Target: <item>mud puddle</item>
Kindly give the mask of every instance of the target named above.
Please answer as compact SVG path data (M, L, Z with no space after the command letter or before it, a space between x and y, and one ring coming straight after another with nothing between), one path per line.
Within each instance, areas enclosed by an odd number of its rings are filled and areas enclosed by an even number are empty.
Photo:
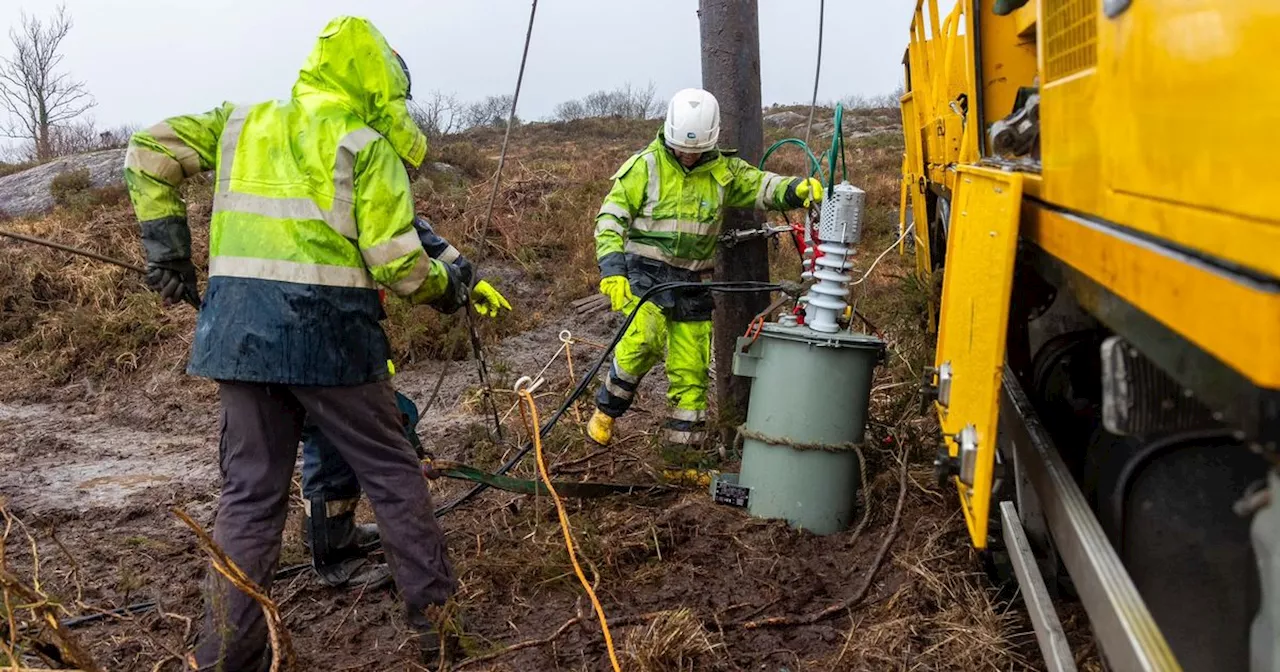
M15 509L40 514L55 512L83 513L94 509L123 507L133 497L142 496L159 487L210 488L217 480L213 437L147 431L113 425L109 417L97 415L77 415L62 407L48 405L20 406L0 405L0 462L10 467L0 471L0 491Z

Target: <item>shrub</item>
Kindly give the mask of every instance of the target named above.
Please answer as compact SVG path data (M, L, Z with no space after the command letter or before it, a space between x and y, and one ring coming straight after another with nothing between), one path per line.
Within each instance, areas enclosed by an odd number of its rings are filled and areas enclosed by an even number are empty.
M74 201L80 200L82 194L94 187L87 167L63 172L53 178L49 187L49 192L57 206L67 207L72 205Z
M84 211L97 206L123 202L127 196L127 189L122 185L111 185L95 188L87 168L62 172L52 180L49 187L49 192L57 206L75 211Z
M30 162L7 163L0 160L0 177L3 177L21 172L33 167L38 164Z
M477 149L475 145L465 142L453 142L440 147L431 160L446 163L456 167L462 171L465 176L472 178L488 178L496 169L496 162Z

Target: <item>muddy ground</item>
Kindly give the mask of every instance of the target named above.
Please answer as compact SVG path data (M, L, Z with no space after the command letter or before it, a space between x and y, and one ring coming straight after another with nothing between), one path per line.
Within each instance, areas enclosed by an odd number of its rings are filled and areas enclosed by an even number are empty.
M920 367L932 359L921 288L911 281L912 258L889 254L862 288L859 306L890 346L891 357L876 376L866 448L865 525L824 538L712 504L702 489L679 490L665 495L568 502L574 536L607 616L623 670L642 672L697 670L1040 670L1034 638L1015 588L990 581L970 546L954 492L936 487L932 468L937 424L915 410ZM218 489L215 387L181 373L191 319L163 314L134 281L81 261L67 280L62 258L0 247L10 265L0 264L0 336L14 339L0 345L0 498L12 518L2 567L40 592L63 620L147 601L157 606L142 614L106 618L68 630L104 671L179 671L201 608L200 585L208 564L193 535L171 512L181 508L206 528L213 520ZM601 135L593 146L565 148L552 124L517 152L508 200L492 230L502 253L482 264L516 306L516 315L482 329L506 441L491 440L474 362L431 359L458 344L456 321L392 307L388 326L400 359L396 386L422 406L428 402L443 370L440 392L418 429L436 456L493 469L526 437L511 389L515 379L548 369L538 402L545 418L571 386L560 331L580 339L571 349L576 374L596 360L618 318L574 316L566 304L595 286L588 225L614 166L653 134L646 123L621 136L614 122L587 120ZM602 634L570 564L550 502L491 490L442 520L457 573L466 647L474 661L460 669L513 671L610 670ZM393 594L327 589L304 571L271 588L303 671L419 670ZM567 414L545 446L558 479L653 483L662 465L653 444L663 413L664 378L659 367L645 381L634 411L620 422L613 447L602 451L585 442L581 428L591 403ZM852 180L870 188L868 250L878 253L896 238L900 148L874 143L851 149ZM490 167L473 155L475 185L426 182L418 203L452 238L461 240L483 213ZM114 255L137 255L135 226L126 206L90 211L87 224L64 214L30 224L35 234L66 238L71 232L98 231L81 243ZM295 499L283 542L282 566L307 561L299 536L300 502ZM1084 620L1067 610L1068 628L1085 669L1097 669ZM467 486L443 480L431 483L438 504L449 501ZM40 659L29 646L26 663L58 669L55 648ZM28 642L51 642L47 628L25 632ZM461 166L470 155L443 147L441 155ZM798 262L774 254L774 272ZM207 216L207 204L192 206L200 219ZM531 478L531 460L516 471Z
M879 393L867 452L869 516L861 532L819 537L712 504L703 492L570 503L577 539L595 575L625 668L649 670L1036 669L1035 647L1020 606L979 574L953 496L933 486L923 418L899 422L907 396ZM170 512L180 507L206 527L213 521L217 491L215 401L209 398L158 414L146 407L163 401L141 390L133 398L0 407L0 492L36 541L43 590L74 615L154 600L160 607L146 614L105 620L73 630L106 670L177 669L200 607L199 584L207 564L192 535ZM492 491L443 521L458 574L468 650L476 657L495 653L512 644L545 638L590 609L568 564L552 506L544 501ZM306 573L275 584L273 591L298 654L301 670L415 670L396 602L390 592L362 593L324 588ZM441 457L492 467L508 452L488 441L473 362L427 364L400 373L396 386L420 404L429 399L442 366L446 368L442 391L420 426L424 443ZM579 416L571 412L548 446L562 478L648 482L658 464L649 442L661 416L661 370L649 378L638 406L619 426L620 442L608 451L593 450L582 440ZM563 318L492 347L487 355L496 387L509 389L515 377L537 373L561 347L560 330L595 344L608 341L611 320ZM469 667L490 670L609 670L599 627L588 617L544 645L530 646ZM866 590L854 607L810 625L746 629L746 621L809 614ZM549 414L569 385L564 356L551 363L541 407ZM298 536L298 505L294 503L281 564L306 561ZM31 553L10 537L10 565L30 570ZM579 370L599 355L593 346L581 342L572 349ZM440 480L432 485L438 502L450 500L464 486ZM881 566L872 564L891 530L895 534ZM496 395L504 417L514 397L500 390ZM520 431L519 414L513 412L506 423L508 433Z

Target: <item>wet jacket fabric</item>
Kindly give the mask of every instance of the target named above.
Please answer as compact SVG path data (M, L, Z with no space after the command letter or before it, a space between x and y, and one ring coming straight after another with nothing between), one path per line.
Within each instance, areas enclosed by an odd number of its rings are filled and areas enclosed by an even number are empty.
M190 257L190 239L180 185L187 176L215 170L215 190L210 233L209 282L198 321L188 372L218 380L296 385L355 385L386 379L390 347L379 323L385 316L378 295L379 285L413 302L431 302L445 293L449 279L442 262L427 254L414 224L413 202L404 162L417 166L425 156L426 140L404 106L409 82L384 37L366 20L344 16L327 25L301 71L289 99L239 107L229 103L207 113L174 117L133 136L126 158L126 178L150 261Z
M659 132L658 137L643 150L626 161L613 177L614 183L597 216L595 234L598 262L605 277L626 274L625 253L660 261L680 269L702 271L712 268L725 208L787 209L802 206L802 201L794 193L801 179L785 177L755 168L741 159L716 151L688 170L681 165Z

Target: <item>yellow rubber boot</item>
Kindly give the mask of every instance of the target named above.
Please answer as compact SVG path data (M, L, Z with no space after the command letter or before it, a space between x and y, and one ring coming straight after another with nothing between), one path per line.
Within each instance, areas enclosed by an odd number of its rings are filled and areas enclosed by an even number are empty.
M591 417L587 425L587 432L590 439L596 443L605 446L610 442L612 435L614 419L597 409Z

